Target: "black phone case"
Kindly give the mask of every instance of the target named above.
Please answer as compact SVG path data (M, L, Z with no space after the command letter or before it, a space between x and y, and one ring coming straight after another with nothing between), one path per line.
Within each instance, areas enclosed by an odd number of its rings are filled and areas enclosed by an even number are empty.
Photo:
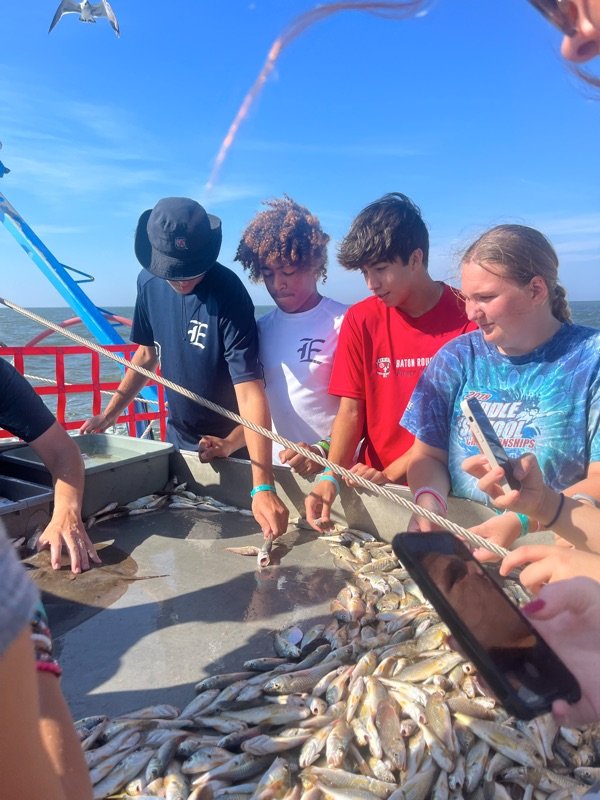
M464 544L448 531L429 533L400 533L395 536L392 542L394 552L406 568L431 604L451 631L453 636L468 659L472 661L490 688L509 713L521 719L530 719L551 710L553 699L564 699L571 704L577 702L581 696L580 688L576 679L556 654L535 630L529 621L521 614L526 625L534 632L538 639L548 651L548 656L557 660L563 669L566 683L564 689L543 697L544 702L539 704L530 704L523 701L516 693L504 675L500 673L493 660L482 648L456 612L448 603L418 559L414 557L408 545L408 537L451 537L456 550L467 553L469 560L475 560ZM520 613L519 609L505 594L492 578L488 575L491 591L499 592L507 603ZM435 552L436 548L432 545L431 551Z

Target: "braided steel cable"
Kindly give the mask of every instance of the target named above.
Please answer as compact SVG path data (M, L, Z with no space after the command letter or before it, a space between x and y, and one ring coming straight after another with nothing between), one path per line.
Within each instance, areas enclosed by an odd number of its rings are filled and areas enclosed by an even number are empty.
M153 372L135 364L95 343L90 341L27 309L21 307L4 298L0 298L1 304L44 326L51 328L60 334L122 365L139 373L188 398L202 406L244 426L313 461L369 491L409 510L413 513L424 517L435 524L448 530L477 547L486 549L501 557L507 554L508 550L497 545L447 519L419 506L384 486L380 486L321 456L225 408Z

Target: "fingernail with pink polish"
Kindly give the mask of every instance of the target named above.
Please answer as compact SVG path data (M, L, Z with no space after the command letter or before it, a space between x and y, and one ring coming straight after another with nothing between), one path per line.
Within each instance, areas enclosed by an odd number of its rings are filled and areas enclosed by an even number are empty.
M544 600L539 597L523 606L521 610L526 614L529 615L535 614L536 612L540 611L544 608L546 604Z

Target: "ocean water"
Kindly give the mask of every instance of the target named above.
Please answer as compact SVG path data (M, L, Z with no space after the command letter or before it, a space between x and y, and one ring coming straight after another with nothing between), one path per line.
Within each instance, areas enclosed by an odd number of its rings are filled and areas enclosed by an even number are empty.
M12 310L3 308L0 311L0 341L6 346L24 346L44 329L38 324ZM25 361L25 372L32 385L43 385L54 380L54 359L42 357L30 357ZM575 322L600 329L600 301L576 301L571 304L572 313ZM78 384L88 382L90 372L90 358L86 355L75 355L65 359L65 378L68 383ZM84 419L91 415L91 402L90 395L85 393L73 393L68 396L66 417L67 421ZM36 314L58 324L73 317L72 309L55 307L53 308L31 308ZM101 358L101 380L118 382L122 375L121 367L108 359ZM51 346L72 345L76 343L57 333L52 333L39 344ZM109 309L115 315L131 319L133 312L133 307L117 307ZM84 325L79 324L68 328L80 336L96 341ZM257 306L256 311L257 318L268 312L274 306ZM56 413L56 404L51 395L43 398L52 411ZM128 327L118 326L117 330L124 339L128 341Z

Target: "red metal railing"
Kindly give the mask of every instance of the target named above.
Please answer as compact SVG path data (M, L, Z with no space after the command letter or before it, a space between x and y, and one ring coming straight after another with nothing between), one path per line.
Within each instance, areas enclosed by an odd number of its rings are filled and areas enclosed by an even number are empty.
M34 389L53 410L60 424L67 430L77 430L88 417L100 413L109 398L100 392L113 392L118 386L121 378L116 364L109 362L114 367L113 376L107 379L107 361L101 360L99 354L82 346L30 346L24 347L0 347L0 356L12 362L17 370L28 378ZM165 394L163 386L151 381L147 384L157 386L158 406L149 406L145 412L136 411L135 404L131 404L116 422L126 424L130 435L135 437L136 423L143 422L147 425L154 421L159 421L160 439L165 440L167 412L165 406ZM102 345L130 361L137 348L135 344ZM12 437L10 433L0 429L0 439ZM72 401L75 397L79 397L77 410ZM85 375L89 380L81 380L80 375Z

